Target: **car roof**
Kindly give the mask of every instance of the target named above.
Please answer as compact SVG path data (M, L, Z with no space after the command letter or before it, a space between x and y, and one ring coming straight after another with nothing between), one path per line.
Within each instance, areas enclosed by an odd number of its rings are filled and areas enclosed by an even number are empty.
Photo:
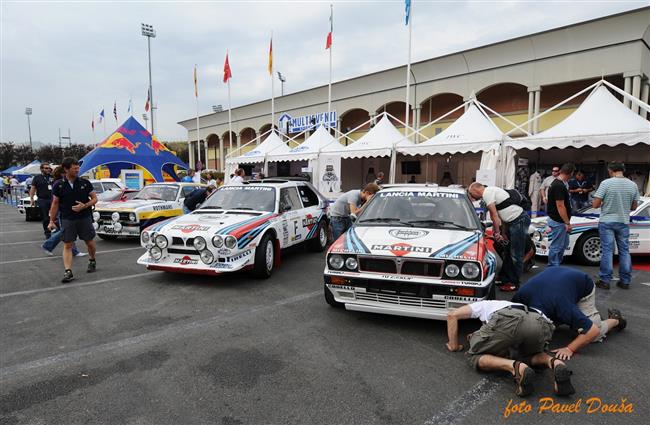
M465 189L461 188L455 187L440 186L436 184L387 184L382 186L381 191L418 191L439 192L456 193L465 195L466 193Z
M283 187L293 187L304 184L304 181L294 181L278 179L265 179L261 181L257 180L249 181L244 183L245 185L256 186L266 186L282 188Z

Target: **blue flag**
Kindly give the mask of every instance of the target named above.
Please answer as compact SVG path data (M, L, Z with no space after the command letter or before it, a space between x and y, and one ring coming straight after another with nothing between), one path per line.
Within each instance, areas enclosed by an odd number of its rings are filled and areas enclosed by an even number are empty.
M103 108L99 114L99 121L100 123L103 122L104 116L104 110Z
M405 0L405 25L407 25L409 24L411 8L411 0Z

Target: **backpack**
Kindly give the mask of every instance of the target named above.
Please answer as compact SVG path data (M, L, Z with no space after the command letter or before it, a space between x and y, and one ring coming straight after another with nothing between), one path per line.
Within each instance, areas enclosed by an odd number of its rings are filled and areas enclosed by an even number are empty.
M520 206L525 211L530 211L532 206L532 202L525 196L520 193L515 189L505 189L509 196L509 198L502 202L496 205L496 210L501 210L513 205Z

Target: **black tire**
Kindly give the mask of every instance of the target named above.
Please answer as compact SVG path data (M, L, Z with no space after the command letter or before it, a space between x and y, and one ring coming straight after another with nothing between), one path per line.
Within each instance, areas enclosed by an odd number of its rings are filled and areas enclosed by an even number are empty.
M326 225L324 221L321 221L318 225L316 232L316 236L307 242L307 246L310 251L315 252L322 252L326 249L328 241L328 230Z
M114 235L98 234L97 235L98 237L104 240L109 240L107 241L116 240L118 236Z
M324 296L327 303L328 304L332 307L337 308L343 308L345 304L335 301L335 300L333 295L326 285L324 285Z
M600 263L600 259L602 256L602 249L599 234L596 232L591 231L584 234L579 238L574 247L573 254L580 263L590 266L598 266Z
M255 254L255 260L253 268L253 274L257 277L263 279L269 278L273 273L275 257L275 250L274 241L271 234L267 233L262 237L260 244L256 247ZM269 244L270 246L270 265L268 256L269 254Z

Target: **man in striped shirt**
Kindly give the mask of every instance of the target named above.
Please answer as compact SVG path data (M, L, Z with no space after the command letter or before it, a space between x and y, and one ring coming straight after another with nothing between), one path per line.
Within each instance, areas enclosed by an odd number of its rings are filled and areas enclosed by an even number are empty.
M638 189L636 184L624 176L625 167L623 163L613 162L608 165L608 171L610 178L603 181L595 192L593 203L593 208L601 208L599 223L599 232L602 250L600 265L599 279L595 285L602 289L610 289L613 271L613 264L614 242L617 246L619 257L619 270L620 280L616 285L623 289L629 289L631 278L631 257L629 251L629 228L630 212L636 209L639 199Z

